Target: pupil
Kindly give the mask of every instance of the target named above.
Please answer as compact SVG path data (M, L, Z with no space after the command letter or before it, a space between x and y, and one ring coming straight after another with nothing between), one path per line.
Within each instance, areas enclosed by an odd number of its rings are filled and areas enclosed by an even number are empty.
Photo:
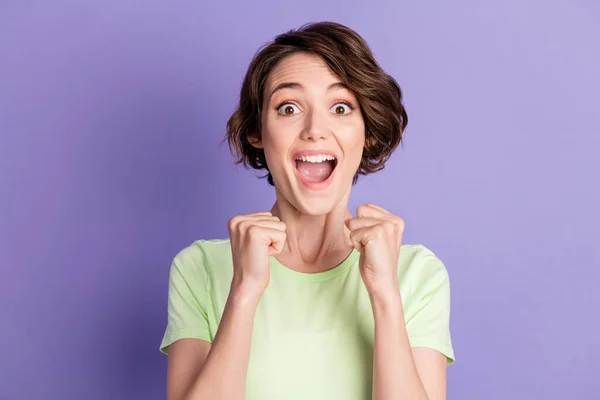
M339 114L343 114L344 112L344 108L342 106L338 106L336 110L337 113Z
M285 110L286 114L292 114L293 112L293 108L291 106L287 106Z

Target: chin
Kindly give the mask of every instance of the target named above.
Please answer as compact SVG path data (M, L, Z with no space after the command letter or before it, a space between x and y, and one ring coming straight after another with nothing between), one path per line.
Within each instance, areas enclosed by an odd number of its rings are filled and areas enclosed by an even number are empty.
M340 206L340 203L344 201L351 188L351 179L349 177L347 185L340 181L334 180L325 188L318 190L313 190L309 189L296 179L292 181L291 187L288 186L290 197L285 196L290 204L304 215L317 216L326 215L330 213ZM341 179L343 176L337 176L337 179ZM347 207L346 203L343 207Z
M319 216L326 215L332 212L336 207L339 203L339 199L332 197L327 198L315 198L311 199L303 198L296 199L295 208L303 214L311 216Z

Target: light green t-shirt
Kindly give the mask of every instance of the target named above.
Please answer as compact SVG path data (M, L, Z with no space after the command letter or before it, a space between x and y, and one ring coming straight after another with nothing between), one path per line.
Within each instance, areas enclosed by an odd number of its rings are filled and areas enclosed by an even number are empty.
M303 273L288 269L271 256L271 276L269 284L260 301L255 316L246 386L246 400L296 399L327 400L365 400L371 398L374 337L374 320L370 301L358 268L359 254L355 249L339 266L321 273ZM171 343L181 338L195 338L213 342L229 292L233 271L230 240L200 240L185 248L175 258L170 269L168 308L168 324L160 348L166 354ZM427 347L437 350L446 356L449 364L455 361L449 328L450 302L449 278L445 265L430 251L422 245L402 245L398 267L398 278L405 316L406 326L412 347Z

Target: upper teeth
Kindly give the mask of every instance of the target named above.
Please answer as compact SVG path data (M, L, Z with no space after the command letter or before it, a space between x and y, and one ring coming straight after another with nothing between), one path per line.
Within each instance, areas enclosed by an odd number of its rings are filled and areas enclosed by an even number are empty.
M325 161L335 160L335 157L334 157L330 155L321 154L317 154L319 155L302 156L297 158L296 160L305 161L303 162L319 163Z

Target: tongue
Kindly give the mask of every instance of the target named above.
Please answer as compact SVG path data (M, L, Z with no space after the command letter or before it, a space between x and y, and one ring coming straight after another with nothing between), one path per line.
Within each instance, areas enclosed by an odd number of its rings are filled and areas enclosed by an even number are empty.
M300 172L307 181L314 182L322 182L326 180L331 174L333 170L334 166L332 161L325 161L317 163L306 162L304 161L297 161L297 167Z

